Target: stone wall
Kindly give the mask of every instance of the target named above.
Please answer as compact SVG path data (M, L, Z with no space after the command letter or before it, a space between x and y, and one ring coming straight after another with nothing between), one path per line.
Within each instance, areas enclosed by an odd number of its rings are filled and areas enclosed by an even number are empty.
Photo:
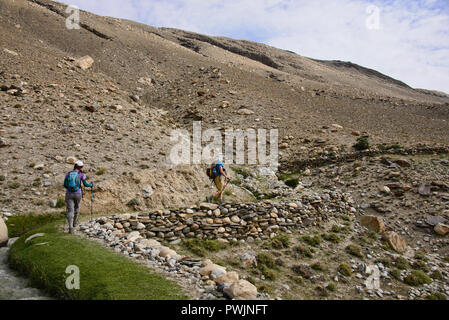
M204 203L196 207L174 210L164 210L148 213L118 215L97 219L97 223L104 229L108 231L105 237L109 238L118 237L133 231L139 231L140 235L146 238L152 238L169 242L178 241L184 238L215 239L221 239L237 241L242 240L249 241L257 239L265 240L277 233L314 225L318 222L326 220L331 216L345 214L351 214L356 212L352 198L347 194L329 191L320 195L305 196L295 201L274 203L269 201L250 204L227 204L220 206L213 204Z

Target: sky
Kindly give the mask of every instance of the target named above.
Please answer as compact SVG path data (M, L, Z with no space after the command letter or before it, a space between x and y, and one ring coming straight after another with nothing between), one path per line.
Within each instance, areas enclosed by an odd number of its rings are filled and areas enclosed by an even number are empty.
M61 0L63 2L100 15L129 19L157 27L171 27L214 36L225 36L230 38L260 42L316 59L349 61L381 72L406 83L412 87L443 91L449 94L449 0L225 0Z

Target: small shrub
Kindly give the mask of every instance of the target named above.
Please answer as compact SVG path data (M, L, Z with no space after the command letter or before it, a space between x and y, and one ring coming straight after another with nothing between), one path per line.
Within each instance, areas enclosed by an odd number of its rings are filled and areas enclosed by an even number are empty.
M132 207L141 205L140 204L140 202L136 199L135 198L131 200L127 203L127 206Z
M106 168L101 167L97 169L96 174L97 175L102 175L106 173Z
M311 267L313 270L318 271L325 271L326 269L320 262L316 262L312 264Z
M440 292L435 292L432 294L427 296L426 299L429 300L447 300L447 296L444 294Z
M332 233L328 234L322 234L321 238L322 237L325 241L331 242L337 244L341 242L341 241L340 237L336 234L335 233Z
M312 246L318 247L321 243L321 239L317 236L314 236L312 237L308 235L306 235L302 237L302 240L308 244Z
M396 267L401 270L405 270L409 269L410 266L408 262L405 258L401 257L400 257L395 260L396 264Z
M361 248L358 246L352 244L350 245L349 245L345 248L346 252L352 255L357 257L362 258L363 256L361 252Z
M265 278L266 279L271 281L275 281L276 280L276 276L274 272L267 267L266 266L262 266L262 267L258 269L260 270L262 274Z
M432 281L430 277L420 270L413 270L411 274L407 276L404 280L404 284L405 283L411 286L417 286L425 284L430 284Z
M341 263L339 267L338 268L338 272L339 272L343 275L348 277L352 275L352 268L346 263Z
M357 139L357 143L353 146L356 150L361 151L366 150L370 148L370 144L367 136L362 136L364 137L360 137Z
M293 248L293 250L294 254L298 254L306 258L312 258L313 256L313 252L311 249L311 248L301 246L297 246Z
M272 248L277 249L289 248L290 246L290 237L286 234L280 234L276 236L271 240L271 244Z
M301 276L304 278L308 279L313 275L313 271L312 268L307 265L303 265L298 265L291 267L292 271Z
M414 259L423 261L427 262L429 260L426 256L426 252L422 251L417 251L415 254Z
M341 227L337 225L334 225L332 226L330 231L334 233L339 233L343 230L342 229Z
M326 287L326 289L332 292L335 292L336 290L336 285L333 283L329 283Z
M390 275L395 279L399 281L401 281L401 273L399 269L395 268L390 271Z
M20 183L18 182L14 182L10 183L8 187L11 189L18 189L20 187Z
M65 207L65 198L63 197L59 197L57 200L56 204L56 208L61 208Z
M435 270L435 271L431 273L430 277L435 280L443 280L444 278L442 274L439 270Z
M256 258L257 260L258 266L262 267L266 266L265 267L271 268L271 269L276 267L275 261L272 256L266 253L259 253Z
M429 267L424 263L426 262L421 261L417 261L412 265L413 269L418 270L420 270L426 273L428 273L430 271Z
M286 181L285 182L286 185L294 189L295 188L299 185L299 179L297 178L292 178L294 179L290 179Z

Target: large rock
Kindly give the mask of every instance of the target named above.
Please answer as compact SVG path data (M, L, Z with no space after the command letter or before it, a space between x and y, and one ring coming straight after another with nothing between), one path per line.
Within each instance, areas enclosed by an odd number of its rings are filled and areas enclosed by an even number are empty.
M215 264L213 263L209 263L199 270L199 273L203 276L210 276L211 273L216 269L220 269L224 271L226 271L226 268Z
M368 229L377 233L380 234L384 233L386 229L385 224L381 218L374 216L363 216L361 219L361 224Z
M2 218L0 218L0 247L4 246L8 241L8 231L7 227Z
M209 203L201 203L200 205L200 209L211 210L213 211L214 210L218 208L218 205L217 204Z
M257 289L254 285L249 282L245 280L240 280L236 282L235 282L230 286L224 289L224 293L230 297L231 299L235 299L242 300L240 299L248 300L252 300L256 299L257 295Z
M162 249L161 249L159 254L160 256L165 258L165 257L169 256L170 258L175 256L176 255L178 254L173 250L167 247L162 247Z
M390 246L396 251L400 253L404 253L407 248L407 244L404 238L401 237L401 236L394 232L387 232L383 234L383 239L387 241Z
M244 253L241 257L240 255L240 259L244 268L250 268L257 267L257 259L255 255L251 253Z
M128 241L133 242L140 238L142 238L139 231L132 231L134 232L130 232L127 236L127 240L130 240Z
M217 283L224 283L231 284L239 280L239 276L237 272L232 271L224 274L216 278L215 281Z
M434 231L438 234L442 236L444 236L448 234L449 232L449 225L441 223L439 223L434 227Z
M75 65L80 68L80 69L85 70L89 69L93 64L94 63L94 59L92 57L88 56L85 56L75 60Z

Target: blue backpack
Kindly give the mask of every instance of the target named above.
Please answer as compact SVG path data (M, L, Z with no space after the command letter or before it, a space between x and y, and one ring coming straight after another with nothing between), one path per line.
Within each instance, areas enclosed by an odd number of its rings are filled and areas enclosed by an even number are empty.
M70 191L68 192L75 192L79 190L81 185L80 177L80 173L77 171L71 171L67 176L67 177L64 182L64 187Z

